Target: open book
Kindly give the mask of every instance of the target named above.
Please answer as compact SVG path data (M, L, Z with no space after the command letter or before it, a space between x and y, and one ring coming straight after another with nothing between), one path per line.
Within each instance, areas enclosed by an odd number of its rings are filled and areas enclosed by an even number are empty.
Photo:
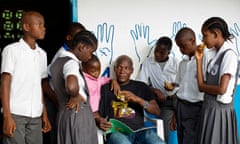
M136 132L143 131L141 130L146 130L154 128L156 128L156 126L153 126L145 127L135 130L132 129L128 126L122 122L116 119L110 119L109 122L111 122L112 126L109 130L105 132L107 134L115 132L120 132L126 134L130 134Z

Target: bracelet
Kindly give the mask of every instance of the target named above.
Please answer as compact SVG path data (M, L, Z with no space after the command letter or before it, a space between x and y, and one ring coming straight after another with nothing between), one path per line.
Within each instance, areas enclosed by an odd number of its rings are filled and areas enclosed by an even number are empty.
M148 101L145 101L144 109L147 109L149 104Z

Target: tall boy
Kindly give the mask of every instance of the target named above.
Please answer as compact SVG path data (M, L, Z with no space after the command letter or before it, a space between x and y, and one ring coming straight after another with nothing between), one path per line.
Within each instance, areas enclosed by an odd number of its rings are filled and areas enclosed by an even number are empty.
M51 130L51 125L49 121L47 116L47 112L45 106L43 102L43 97L41 83L43 78L47 77L47 56L44 50L43 50L37 45L36 40L45 38L45 31L44 20L43 16L39 13L34 11L28 11L30 12L25 12L22 18L22 22L23 38L21 38L19 42L16 42L5 47L2 53L2 61L1 72L2 80L1 91L3 111L3 128L4 138L3 140L5 144L17 143L26 144L42 144L42 131L47 132Z

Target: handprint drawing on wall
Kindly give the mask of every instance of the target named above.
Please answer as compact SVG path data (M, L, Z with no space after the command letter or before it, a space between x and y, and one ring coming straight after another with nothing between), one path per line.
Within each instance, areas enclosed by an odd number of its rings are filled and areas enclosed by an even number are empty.
M130 32L132 38L134 43L134 51L136 55L138 61L140 65L141 65L144 59L150 55L153 48L156 42L156 39L150 40L150 29L148 25L140 24L135 24L135 29L131 29Z
M240 34L240 28L237 23L234 23L233 27L230 27L230 31L234 36L236 49L238 53L238 57L240 54L239 46Z
M182 21L176 21L178 22L174 22L172 27L172 31L171 38L173 42L175 39L175 37L178 31L182 28L187 26L186 23L180 22ZM176 55L174 51L173 49L171 52L171 53L173 56L177 56Z
M113 52L113 48L114 30L114 25L111 25L108 27L107 23L102 23L104 24L98 24L97 29L96 36L98 40L98 47L96 51L96 55L98 56L101 61L102 65L101 69L103 70L102 76L106 76L109 77L110 75L110 65L112 62ZM107 67L104 67L105 66Z

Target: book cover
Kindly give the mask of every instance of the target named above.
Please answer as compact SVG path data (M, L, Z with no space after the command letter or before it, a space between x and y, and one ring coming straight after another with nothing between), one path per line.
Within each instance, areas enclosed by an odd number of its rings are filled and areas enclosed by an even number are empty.
M120 132L126 134L130 134L135 132L139 132L140 131L149 129L156 128L156 126L153 126L145 127L135 130L132 129L128 126L122 122L116 119L110 119L109 122L111 122L112 126L109 130L105 132L107 134L115 132Z

